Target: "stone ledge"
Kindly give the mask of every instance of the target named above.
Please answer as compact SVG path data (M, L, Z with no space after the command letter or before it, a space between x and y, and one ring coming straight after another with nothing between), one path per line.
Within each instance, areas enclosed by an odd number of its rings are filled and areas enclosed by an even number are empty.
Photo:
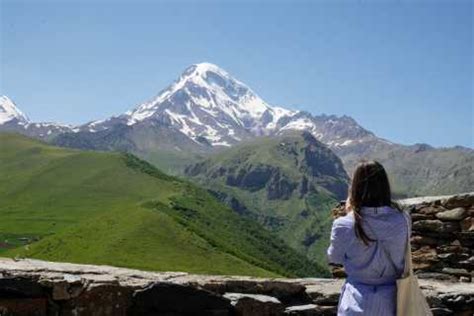
M151 272L114 267L50 262L27 259L17 261L0 257L0 315L182 315L192 313L205 315L334 315L340 290L343 280L339 279L306 278L298 279L270 279L241 276L226 276L196 275L179 272ZM474 286L470 283L450 282L434 280L419 280L423 290L436 313L446 315L471 315L474 311Z

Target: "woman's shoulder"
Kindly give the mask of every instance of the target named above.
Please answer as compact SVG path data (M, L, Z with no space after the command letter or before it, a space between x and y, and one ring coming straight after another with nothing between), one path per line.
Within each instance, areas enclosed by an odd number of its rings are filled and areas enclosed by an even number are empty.
M392 230L395 226L397 230L400 234L406 234L406 230L411 228L411 219L410 215L407 211L397 208L387 208L388 212L382 216L383 220L388 224L382 226L390 225L390 227L392 227Z
M352 212L349 212L349 213L334 220L333 226L339 228L346 229L350 229L353 227L355 219L354 220L354 216Z
M409 218L410 216L408 212L400 208L392 207L386 207L389 212L392 216L398 220L402 221L406 221L406 218Z

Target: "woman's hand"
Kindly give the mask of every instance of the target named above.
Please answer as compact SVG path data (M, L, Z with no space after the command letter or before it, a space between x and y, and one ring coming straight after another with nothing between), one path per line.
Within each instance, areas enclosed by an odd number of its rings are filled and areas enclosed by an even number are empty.
M352 211L352 207L350 197L346 197L348 198L344 201L341 200L337 206L332 209L332 215L334 219L341 217L346 215Z
M345 210L346 214L352 211L351 201L349 196L348 196L345 203Z

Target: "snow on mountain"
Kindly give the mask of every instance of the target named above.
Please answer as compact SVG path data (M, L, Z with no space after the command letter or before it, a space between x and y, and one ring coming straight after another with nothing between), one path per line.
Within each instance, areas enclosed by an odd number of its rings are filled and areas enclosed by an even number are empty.
M242 119L246 117L260 118L263 113L270 107L267 104L245 85L232 77L225 71L217 66L209 63L201 63L193 65L186 70L177 81L168 88L164 90L154 99L150 102L141 105L133 111L129 112L129 124L146 119L154 114L162 104L177 94L184 92L191 96L194 103L212 112L212 110L222 110L237 122L242 123Z
M161 91L155 98L116 118L119 121L125 120L126 124L130 126L152 120L157 120L174 128L196 141L205 138L212 146L228 146L255 135L263 135L276 128L278 120L285 116L290 116L297 113L283 108L270 106L247 86L234 78L224 70L215 65L208 63L199 63L187 68L181 76L170 86L166 89ZM105 124L101 122L91 122L87 128L91 131L101 130Z
M321 115L314 116L306 112L289 110L281 107L269 105L245 84L231 76L228 72L211 63L199 63L188 67L176 81L150 100L121 115L95 121L79 126L73 127L61 125L38 126L45 123L31 123L7 98L2 102L8 105L8 113L3 120L17 118L17 125L21 123L28 134L42 138L67 132L86 133L111 132L115 127L123 126L142 131L148 128L168 128L171 132L181 134L175 138L180 140L183 135L199 146L231 146L243 140L258 136L280 134L290 130L305 130L310 132L319 140L333 148L348 146L367 140L372 140L376 136L360 127L352 118Z
M14 120L19 124L24 125L26 125L29 121L28 117L19 110L11 99L6 96L0 96L0 124L6 124L4 123L10 122Z
M314 135L315 134L317 134L317 127L310 116L302 116L304 117L295 118L287 123L288 124L283 125L279 130L280 133L289 130L305 130L310 132ZM319 139L320 137L321 139L322 135L317 135Z
M48 122L31 122L29 118L19 110L13 101L8 96L0 96L0 130L15 132L42 139L47 139L59 134L72 131L72 127L64 124Z
M326 116L314 116L306 112L289 110L284 108L268 104L246 85L233 77L226 71L213 64L204 62L188 67L176 81L150 100L119 116L109 118L105 120L94 121L75 128L73 132L86 132L95 133L107 130L114 126L121 125L133 126L156 125L166 126L175 131L183 134L196 143L214 146L230 146L243 140L252 138L256 136L280 134L290 130L304 130L309 131L319 140L334 148L349 145L366 138L376 137L361 127L354 121L346 117Z
M72 126L64 124L52 122L38 122L36 123L29 123L24 126L25 130L25 134L42 139L47 139L54 136L64 133L72 131Z

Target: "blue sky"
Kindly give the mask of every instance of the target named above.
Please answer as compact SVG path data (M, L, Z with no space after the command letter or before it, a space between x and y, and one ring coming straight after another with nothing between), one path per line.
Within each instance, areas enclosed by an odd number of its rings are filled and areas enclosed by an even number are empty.
M205 61L217 64L248 85L269 103L319 114L351 115L362 125L382 137L405 144L428 143L437 146L461 145L474 147L473 112L473 4L470 0L396 1L198 1L132 1L86 0L78 1L0 0L1 34L0 94L9 95L31 119L38 121L57 121L76 124L119 114L152 97L169 84L190 64Z

